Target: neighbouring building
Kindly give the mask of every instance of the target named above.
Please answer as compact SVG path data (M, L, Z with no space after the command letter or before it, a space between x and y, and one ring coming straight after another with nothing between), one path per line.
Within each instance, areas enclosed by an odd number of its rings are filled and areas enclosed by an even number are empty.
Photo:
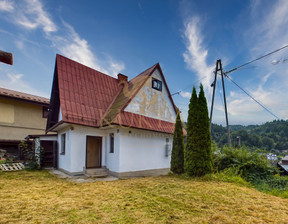
M0 88L0 149L6 150L8 154L13 154L15 158L20 159L20 151L18 148L20 141L25 139L26 136L30 134L45 134L46 123L47 121L49 103L49 99L24 93L2 88Z
M47 131L56 131L58 144L58 169L73 175L80 174L97 174L105 172L118 177L143 176L167 174L170 168L171 148L177 110L159 64L154 65L129 81L127 76L118 73L118 78L114 78L62 56L57 54L54 74L47 127Z
M278 164L278 166L283 173L284 175L288 175L288 155L286 155L286 156L282 158L282 159Z

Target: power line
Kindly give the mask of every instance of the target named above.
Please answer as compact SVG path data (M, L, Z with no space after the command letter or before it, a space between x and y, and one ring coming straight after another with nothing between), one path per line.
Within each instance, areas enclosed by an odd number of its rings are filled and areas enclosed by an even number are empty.
M246 91L234 81L226 74L224 74L229 80L239 88L247 95L252 99L259 105L269 113L273 116L277 118L279 121L280 119L280 118L272 112L258 101Z
M219 88L220 84L219 82L221 81L217 80L218 84L216 87L216 89L220 97L223 108L224 106L224 102L223 98L224 98L222 94L221 93Z
M197 80L191 84L187 86L183 89L179 91L172 94L170 95L172 96L178 94L179 94L185 90L189 88L190 88L196 84L194 83L198 83L204 79L210 76L211 75L208 75L202 78Z
M288 47L288 44L278 49L271 52L260 57L248 62L241 65L235 68L224 73L224 76L226 73L226 75L237 70L239 70L239 68L241 68L247 65L259 60L263 58L271 55Z

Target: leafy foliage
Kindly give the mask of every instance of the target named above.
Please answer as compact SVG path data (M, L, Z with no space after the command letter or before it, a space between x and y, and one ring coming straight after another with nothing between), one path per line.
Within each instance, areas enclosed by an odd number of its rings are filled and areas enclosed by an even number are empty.
M42 157L43 153L43 148L39 146L35 151L33 147L33 145L26 141L21 141L20 146L21 149L24 155L25 161L25 168L29 170L33 170L40 169L40 161Z
M236 146L237 142L236 141L238 135L241 139L241 144L250 147L254 147L264 149L276 153L281 154L283 150L288 150L288 121L281 120L276 121L268 122L262 125L251 125L247 126L237 125L230 125L231 133L231 137L233 145ZM223 147L227 142L227 138L226 129L220 125L214 124L212 126L212 139L216 142L219 147Z
M174 132L173 143L171 159L171 171L174 173L178 174L182 174L184 171L184 144L183 131L182 122L180 116L180 112L178 112L176 119L175 128Z
M264 190L268 191L275 190L281 190L288 189L287 183L288 179L284 177L279 176L279 172L276 168L269 165L266 160L264 154L259 151L253 151L250 149L245 147L239 148L230 148L224 147L221 153L216 154L214 163L217 171L224 171L228 169L232 169L236 170L236 174L243 178L245 180L249 182L258 189L264 191Z

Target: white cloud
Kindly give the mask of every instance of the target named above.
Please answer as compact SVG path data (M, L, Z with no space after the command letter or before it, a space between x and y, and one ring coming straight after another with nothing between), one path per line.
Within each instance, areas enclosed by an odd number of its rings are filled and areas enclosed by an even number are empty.
M34 30L41 29L45 33L44 37L49 40L54 48L66 57L93 68L111 76L116 76L120 72L125 69L124 63L114 60L110 55L101 57L93 52L91 47L86 39L82 38L71 25L63 21L62 24L56 24L51 17L40 0L26 0L21 2L20 1L16 3L13 12L6 10L9 13L7 19L12 22L28 30ZM30 42L22 35L15 42L19 49L24 49L25 43ZM0 1L0 7L8 9L8 2L13 7L12 2Z
M203 41L203 37L199 29L200 18L198 17L192 17L194 18L188 20L185 24L185 30L186 50L183 54L184 60L187 66L191 71L196 72L198 78L202 83L205 88L210 87L210 85L212 81L214 65L209 65L207 64L207 60L208 50L204 48Z
M263 84L265 84L272 74L272 72L269 73L264 76L263 76L262 80Z
M96 58L90 49L90 47L88 43L84 38L83 40L77 32L76 32L72 26L64 22L63 23L65 30L65 36L52 36L49 38L56 48L63 54L67 57L71 58L71 59L84 64L90 67L92 67L99 70L103 70L96 62Z
M24 47L24 42L19 40L16 40L15 42L16 46L20 49L23 49Z
M5 0L1 0L3 1L0 1L0 11L2 11L13 12L14 8L13 2Z
M16 74L8 73L5 78L0 79L0 85L1 87L9 89L26 93L39 96L46 97L48 98L49 96L48 94L40 91L34 88L27 82L23 80L24 74Z
M227 99L228 103L228 112L233 116L249 116L253 117L254 121L259 122L259 118L262 118L262 114L261 116L260 113L264 112L265 116L269 116L269 119L278 119L272 115L262 107L258 104L251 98L245 94L232 91ZM277 113L281 110L275 109L281 105L285 105L286 109L288 104L284 98L275 96L281 96L281 90L271 91L263 89L262 84L258 84L260 85L254 90L250 91L250 95L266 108L270 111L277 116L279 116L284 119L288 117L288 115L282 116Z
M190 99L191 97L191 93L189 92L181 91L180 94L182 97Z
M125 69L125 64L121 62L117 62L115 61L111 58L110 57L108 69L108 73L106 74L110 74L112 76L117 77L117 74Z
M57 31L57 27L56 25L52 20L49 15L44 9L44 8L42 4L39 0L24 0L26 1L21 3L23 4L18 4L17 10L15 14L11 17L15 23L27 29L32 29L41 28L46 34Z
M288 79L287 66L284 59L287 58L287 49L253 63L257 69L242 73L243 77L238 79L237 83L252 95L258 101L276 115L282 119L288 119L287 109L288 105L287 97L288 93ZM246 31L241 29L241 33L245 33L244 37L245 43L249 46L251 60L281 47L288 43L288 35L287 31L288 23L288 1L281 0L271 2L255 1L251 1L250 10L250 21L245 23ZM261 123L270 120L277 119L260 106L248 96L240 90L229 86L232 90L227 98L229 116L230 122L235 123L250 124ZM231 76L238 75L233 73ZM222 109L219 105L219 111Z
M79 35L72 26L63 21L63 27L64 25L63 31L64 35L53 35L48 37L56 48L65 56L85 65L91 67L95 69L111 76L116 76L120 72L125 69L125 65L121 62L117 62L110 56L106 56L101 60L92 52L91 47L88 42Z

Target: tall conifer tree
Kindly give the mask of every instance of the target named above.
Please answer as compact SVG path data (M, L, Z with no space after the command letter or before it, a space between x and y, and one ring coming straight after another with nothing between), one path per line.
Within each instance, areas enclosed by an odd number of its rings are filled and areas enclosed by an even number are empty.
M211 172L212 170L212 165L211 140L209 126L209 121L207 103L204 91L201 83L199 96L198 99L195 88L194 86L189 106L188 118L187 127L187 142L185 150L185 155L184 162L185 166L185 171L188 175L193 176L201 176Z
M194 169L193 159L194 155L195 147L197 144L197 132L198 120L197 122L198 117L197 112L198 114L198 99L195 86L193 88L192 95L190 101L188 114L187 127L187 138L186 145L184 153L184 167L185 171L187 174L192 176L195 168Z
M173 143L171 159L171 170L173 173L180 174L184 173L184 146L183 131L182 122L180 116L180 111L178 111L176 119L175 127L174 132Z
M198 107L199 111L198 116L199 127L198 132L198 137L199 137L197 145L197 150L199 153L199 159L203 161L200 165L199 170L196 174L197 176L201 176L211 172L213 167L213 163L211 145L211 137L209 125L209 117L208 112L207 103L202 83L200 86L200 90L198 100Z

